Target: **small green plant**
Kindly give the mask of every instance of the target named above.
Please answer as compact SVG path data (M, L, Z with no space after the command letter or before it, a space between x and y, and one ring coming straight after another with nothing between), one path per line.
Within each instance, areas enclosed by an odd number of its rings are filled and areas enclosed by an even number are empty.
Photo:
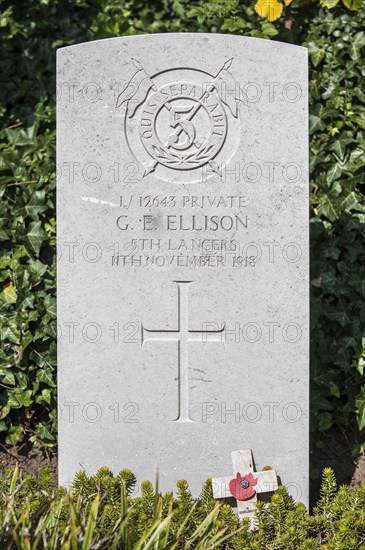
M136 479L129 470L122 470L115 478L107 468L102 468L93 476L88 476L84 471L78 472L70 489L56 488L49 469L43 469L38 480L30 475L22 475L17 468L8 470L0 479L0 547L10 549L90 550L191 549L208 550L218 548L226 550L314 550L320 548L327 550L360 550L365 548L365 483L352 491L343 485L338 491L333 471L329 468L324 469L321 496L312 516L303 504L294 502L285 487L280 486L268 504L259 501L257 508L257 531L250 532L248 520L239 524L229 504L217 504L212 495L211 481L207 481L199 499L193 499L186 480L178 482L176 496L171 493L161 494L156 486L146 481L142 482L138 496L133 496L136 489Z

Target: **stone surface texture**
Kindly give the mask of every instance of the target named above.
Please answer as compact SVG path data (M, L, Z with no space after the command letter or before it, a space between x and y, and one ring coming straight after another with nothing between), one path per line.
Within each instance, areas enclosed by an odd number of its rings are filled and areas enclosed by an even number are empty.
M273 41L216 34L163 34L113 38L58 49L57 120L58 326L59 482L66 485L82 467L91 473L106 465L116 472L129 467L139 479L154 479L158 468L161 490L173 490L178 479L186 478L196 496L207 478L231 472L230 451L239 448L252 448L257 471L270 464L296 499L308 502L309 383L308 345L308 198L307 49Z

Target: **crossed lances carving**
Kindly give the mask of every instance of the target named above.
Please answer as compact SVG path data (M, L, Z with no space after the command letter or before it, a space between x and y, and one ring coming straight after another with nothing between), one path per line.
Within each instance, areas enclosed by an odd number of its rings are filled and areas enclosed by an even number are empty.
M257 494L275 491L278 487L277 475L275 470L271 469L257 472L254 471L252 453L250 449L231 451L231 457L233 469L233 476L225 476L212 478L213 497L216 499L231 498L235 498L237 503L237 510L239 519L249 518L251 529L255 528L254 518L256 510Z

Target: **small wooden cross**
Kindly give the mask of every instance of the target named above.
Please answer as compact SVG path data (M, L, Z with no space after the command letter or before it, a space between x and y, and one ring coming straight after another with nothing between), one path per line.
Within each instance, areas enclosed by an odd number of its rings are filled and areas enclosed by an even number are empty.
M251 529L255 529L254 518L256 510L257 494L262 493L275 491L278 487L277 476L276 471L272 469L259 472L254 472L253 463L253 457L250 449L243 449L245 450L232 451L231 456L233 471L233 476L216 477L212 479L213 498L217 499L228 498L235 498L237 502L237 509L239 519L249 518L251 523Z

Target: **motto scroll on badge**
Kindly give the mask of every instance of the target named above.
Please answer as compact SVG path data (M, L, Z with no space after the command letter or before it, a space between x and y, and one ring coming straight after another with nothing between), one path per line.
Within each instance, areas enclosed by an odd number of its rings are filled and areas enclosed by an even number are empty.
M213 172L218 172L214 160L225 146L230 128L229 118L237 119L239 115L239 102L247 103L242 91L229 70L233 62L233 58L226 61L215 76L200 70L183 68L164 71L150 76L140 62L132 58L132 62L137 70L118 97L116 107L126 104L125 117L125 131L131 151L145 166L143 177L161 167L176 171L192 171L209 164ZM133 143L130 136L139 138L140 144ZM144 155L140 154L139 144L143 145Z

